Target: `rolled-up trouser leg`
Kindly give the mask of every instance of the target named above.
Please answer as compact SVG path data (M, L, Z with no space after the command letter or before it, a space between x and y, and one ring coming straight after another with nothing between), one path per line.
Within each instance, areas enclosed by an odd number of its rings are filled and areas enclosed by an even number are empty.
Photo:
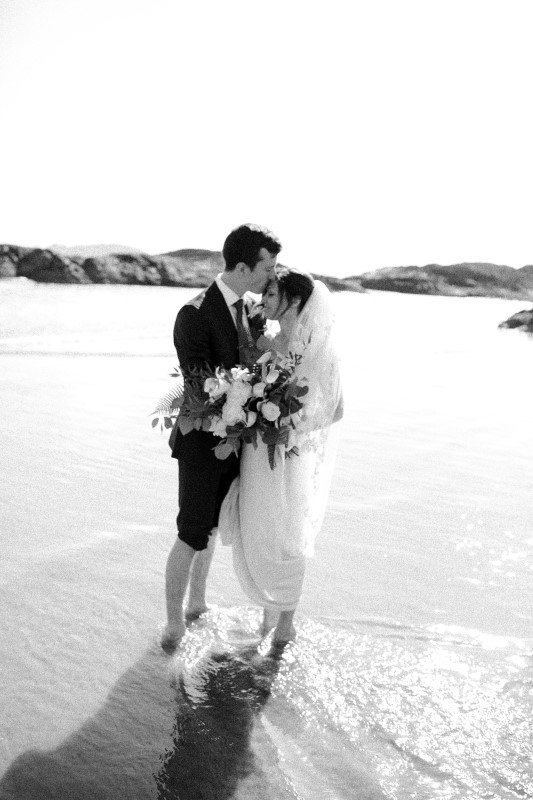
M239 463L235 457L230 456L228 463L216 469L178 461L179 469L179 512L177 516L178 538L197 551L206 549L208 545L208 538L213 528L217 526L221 505L233 480L238 475Z

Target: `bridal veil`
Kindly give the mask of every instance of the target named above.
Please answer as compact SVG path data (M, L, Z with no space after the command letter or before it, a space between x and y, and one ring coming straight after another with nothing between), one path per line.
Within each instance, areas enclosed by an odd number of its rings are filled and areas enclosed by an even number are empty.
M321 527L326 508L334 465L338 436L336 423L342 418L343 404L339 365L334 332L334 316L330 294L323 282L316 280L312 294L298 318L289 347L290 351L302 354L302 359L296 370L296 377L307 382L309 390L306 396L302 419L296 434L296 443L301 453L309 455L310 466L307 476L308 504L303 543L305 555L312 555L316 537Z

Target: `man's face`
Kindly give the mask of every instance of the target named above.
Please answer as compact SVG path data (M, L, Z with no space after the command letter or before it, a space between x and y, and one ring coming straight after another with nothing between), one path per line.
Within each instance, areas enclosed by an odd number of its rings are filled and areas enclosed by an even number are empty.
M245 266L245 274L248 282L247 291L259 294L263 292L269 280L273 275L277 260L277 256L272 254L265 248L261 248L259 252L259 259L253 271L249 267Z

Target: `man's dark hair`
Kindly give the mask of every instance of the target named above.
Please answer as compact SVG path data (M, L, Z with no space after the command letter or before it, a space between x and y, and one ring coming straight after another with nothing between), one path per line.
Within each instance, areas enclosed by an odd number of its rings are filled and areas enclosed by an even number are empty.
M243 262L253 270L258 262L260 249L264 248L272 255L278 255L282 248L281 241L267 228L249 223L240 226L233 230L225 240L222 253L227 271L233 271L238 263Z

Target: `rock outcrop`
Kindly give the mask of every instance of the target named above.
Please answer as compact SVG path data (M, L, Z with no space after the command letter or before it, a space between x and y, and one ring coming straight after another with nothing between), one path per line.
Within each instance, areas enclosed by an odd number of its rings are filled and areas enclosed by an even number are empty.
M159 256L161 264L162 285L177 285L189 287L206 287L218 273L224 270L224 261L221 252L198 249L182 249L176 251L165 253Z
M499 325L498 328L517 329L527 333L533 334L533 308L531 309L527 309L516 313Z
M156 255L118 246L91 246L76 248L56 246L46 249L31 248L0 244L0 278L23 276L35 281L65 283L112 283L205 288L225 266L220 252L202 249L183 249ZM333 291L345 291L358 292L374 290L421 294L461 296L478 296L533 300L533 264L520 269L484 263L462 263L449 266L433 264L422 267L411 266L386 268L344 278L340 278L314 273Z
M18 265L21 259L26 255L31 252L32 248L23 247L11 245L0 245L0 278L10 278L17 277L18 273Z
M9 245L0 245L0 277L7 278L21 276L38 282L132 284L202 288L208 285L218 273L225 268L221 252L202 249L183 249L153 256L128 248L97 246L76 248L54 247L48 249L26 248ZM325 282L332 291L363 291L357 278L345 280L329 276L316 276Z
M20 259L17 265L17 276L25 277L38 282L65 283L91 283L90 278L85 274L80 258L61 256L50 250L36 248L29 251Z
M533 266L529 265L517 270L507 266L482 263L462 263L457 265L444 266L433 264L422 267L411 266L386 268L356 276L365 289L421 294L460 296L475 296L498 297L512 299L533 299Z

